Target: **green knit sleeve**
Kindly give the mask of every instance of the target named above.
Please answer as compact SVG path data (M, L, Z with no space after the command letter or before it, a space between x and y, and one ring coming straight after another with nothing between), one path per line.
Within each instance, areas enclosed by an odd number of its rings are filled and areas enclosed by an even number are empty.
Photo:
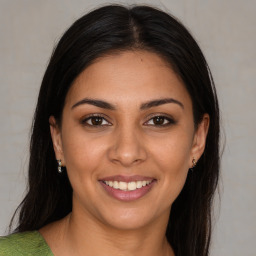
M9 235L10 236L0 237L0 256L53 256L53 254L44 239L38 231L29 231L27 232L17 233Z

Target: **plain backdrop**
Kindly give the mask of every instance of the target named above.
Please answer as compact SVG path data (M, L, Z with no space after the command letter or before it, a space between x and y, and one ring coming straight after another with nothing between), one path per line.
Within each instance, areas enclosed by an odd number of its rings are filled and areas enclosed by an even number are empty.
M171 13L182 21L189 29L197 40L203 51L211 68L215 81L218 93L222 118L222 146L225 142L221 172L221 182L219 188L221 200L216 197L214 228L211 256L256 256L255 240L256 236L256 145L255 133L256 129L256 50L256 0L167 0L153 1L115 1L115 3L123 3L130 4L139 3L151 4ZM29 135L32 117L41 80L54 45L66 29L81 15L98 6L110 2L97 0L0 0L0 140L0 235L6 234L6 228L15 209L24 195L25 181L27 174Z

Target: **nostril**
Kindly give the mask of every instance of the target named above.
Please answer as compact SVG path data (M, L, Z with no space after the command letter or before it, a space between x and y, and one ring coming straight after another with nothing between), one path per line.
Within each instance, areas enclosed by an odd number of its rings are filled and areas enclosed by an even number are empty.
M120 163L122 165L127 167L132 165L137 164L142 161L143 161L142 159L138 159L124 158L119 158L115 159L115 158L111 160L116 163Z
M123 165L124 166L130 166L144 161L147 157L146 149L144 144L133 134L134 135L127 135L127 133L125 137L124 131L123 133L119 133L113 138L112 142L113 144L109 147L108 154L109 160L113 162L114 163L118 163Z

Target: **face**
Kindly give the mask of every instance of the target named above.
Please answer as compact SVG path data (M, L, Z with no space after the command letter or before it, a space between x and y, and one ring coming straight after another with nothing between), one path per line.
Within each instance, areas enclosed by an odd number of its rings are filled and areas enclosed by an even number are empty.
M182 190L189 170L192 166L193 157L198 160L203 152L208 127L209 117L205 115L202 122L195 131L193 120L192 105L191 99L184 85L168 64L156 54L144 51L128 51L120 54L100 58L93 64L84 70L75 81L67 95L64 108L61 128L58 127L53 117L50 118L51 132L56 156L66 167L73 190L73 211L81 212L85 216L115 228L124 229L132 229L146 226L150 223L167 221L172 204Z

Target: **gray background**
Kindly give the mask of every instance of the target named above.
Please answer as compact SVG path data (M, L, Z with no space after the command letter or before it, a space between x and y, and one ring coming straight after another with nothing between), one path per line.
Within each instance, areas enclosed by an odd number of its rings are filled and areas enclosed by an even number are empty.
M255 240L256 236L256 188L255 184L256 176L255 168L256 162L256 141L255 136L256 126L255 101L256 91L255 81L256 69L256 14L256 1L243 0L174 0L151 1L118 1L118 3L141 3L152 4L170 12L177 17L189 28L203 50L211 68L217 87L222 115L222 146L225 141L225 147L223 155L221 183L219 188L221 201L216 196L216 201L213 244L212 244L211 256L256 256ZM6 234L6 228L13 212L24 194L27 164L28 160L28 140L31 121L41 80L53 47L64 31L73 21L99 4L108 3L107 1L77 0L73 1L63 0L0 0L0 140L0 235Z

